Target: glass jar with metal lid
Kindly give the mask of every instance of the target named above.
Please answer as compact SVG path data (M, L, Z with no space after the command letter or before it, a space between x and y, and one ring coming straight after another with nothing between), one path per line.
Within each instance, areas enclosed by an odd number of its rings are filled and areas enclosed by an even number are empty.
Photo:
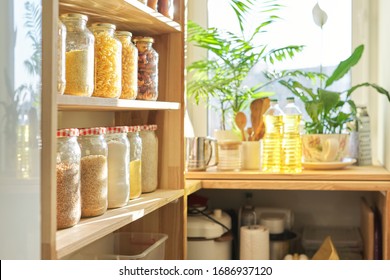
M159 56L157 52L152 48L152 44L154 43L154 39L150 37L137 37L133 40L138 50L138 90L137 99L144 100L157 100L158 96L158 68Z
M76 128L70 128L68 129L62 129L57 131L57 156L56 160L57 184L57 229L61 229L71 227L75 225L79 222L81 215L80 181L80 148L77 141L77 137L80 131Z
M66 81L65 94L81 96L91 96L94 90L94 35L87 29L86 24L89 18L85 15L73 13L69 13L67 14L62 14L61 19L65 26L67 31L66 36L66 48L65 79Z
M137 95L138 87L138 50L132 42L132 33L127 31L116 31L115 36L119 39L122 44L122 91L120 97L122 99L136 99Z
M119 40L114 35L116 27L115 25L107 23L92 23L91 29L95 37L95 84L93 96L98 97L117 98L121 95L122 77L122 46Z
M66 84L65 73L65 65L66 61L65 59L66 37L66 28L64 24L59 20L58 21L58 26L57 43L58 47L57 52L57 61L58 65L57 76L57 86L58 94L64 94Z
M108 208L116 208L124 206L128 203L130 191L129 165L130 155L130 145L127 136L128 126L116 126L114 127L108 127L107 130L106 138L108 149Z
M81 128L78 140L81 150L81 185L82 217L88 217L101 215L105 213L107 209L107 188L108 180L107 176L108 170L107 164L108 150L105 139L106 127L94 127L92 128Z
M129 126L128 131L128 137L130 145L130 199L134 199L139 197L142 192L142 177L141 168L142 146L142 140L139 134L140 126Z
M140 129L140 136L142 140L142 152L141 161L142 189L142 193L152 192L156 190L158 185L158 139L156 133L157 125L143 125Z

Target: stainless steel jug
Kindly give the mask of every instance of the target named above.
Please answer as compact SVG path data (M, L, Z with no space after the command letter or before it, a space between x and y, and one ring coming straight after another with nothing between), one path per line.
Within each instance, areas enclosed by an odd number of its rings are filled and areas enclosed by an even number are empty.
M202 171L209 167L217 165L218 161L217 149L216 145L217 141L215 139L207 137L185 137L185 166L187 171ZM212 162L211 159L213 158L215 159Z

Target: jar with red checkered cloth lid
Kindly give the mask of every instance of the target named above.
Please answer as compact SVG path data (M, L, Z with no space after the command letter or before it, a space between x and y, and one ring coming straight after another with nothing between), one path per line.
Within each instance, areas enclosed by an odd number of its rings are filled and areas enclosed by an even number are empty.
M81 215L80 181L80 159L81 155L80 148L77 141L77 137L80 131L76 128L67 128L65 129L61 129L57 131L57 147L56 168L57 176L56 174L57 188L57 229L61 229L71 227L75 225L79 222Z
M81 213L82 217L89 217L101 215L105 213L108 207L107 192L108 180L107 176L108 172L107 160L108 154L108 147L105 139L106 127L93 127L91 128L79 128L80 134L78 139L81 149L81 201L82 209Z
M139 197L142 192L142 178L141 167L142 145L142 140L139 134L140 126L128 126L129 130L127 135L129 140L130 146L130 199L134 199Z
M128 127L126 126L116 126L114 127L107 127L106 139L108 148L108 208L116 208L124 206L128 203L130 192L129 164L130 158L130 145L127 137Z
M141 157L142 193L146 193L156 191L158 184L158 139L156 133L157 125L154 124L150 125L142 125L140 128L140 136L142 140L142 155Z

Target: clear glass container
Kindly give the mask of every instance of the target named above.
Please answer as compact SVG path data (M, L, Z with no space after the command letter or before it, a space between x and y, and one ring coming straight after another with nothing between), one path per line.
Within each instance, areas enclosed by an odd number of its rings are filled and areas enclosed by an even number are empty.
M156 191L158 184L158 139L156 133L157 125L145 125L140 127L140 131L139 133L142 140L142 152L141 161L142 189L142 193L146 193Z
M122 99L129 99L131 100L136 99L137 95L138 87L138 50L132 42L132 33L127 31L116 31L115 35L120 41L122 45L122 91L120 97Z
M142 161L141 162L142 154L142 140L139 134L140 126L129 126L128 137L130 145L130 199L134 199L139 197L142 192L142 171L141 167Z
M129 174L130 148L129 141L127 137L127 133L128 129L127 126L118 126L114 127L108 127L107 130L106 138L108 149L108 208L116 208L124 206L128 203L130 192L130 179Z
M154 39L150 37L137 37L133 40L138 50L138 90L137 99L142 100L151 100L155 101L158 97L158 66L159 56L157 52L152 48L152 44L154 43Z
M105 213L108 205L107 197L108 175L107 177L108 171L107 163L108 151L107 144L105 139L106 127L95 127L93 128L81 128L78 140L81 150L81 187L82 217L89 217L101 215Z
M107 23L95 23L90 27L95 37L95 84L93 96L98 97L117 98L121 95L122 87L122 45L118 39L114 35L116 27L115 25Z
M66 84L65 73L65 66L66 62L65 60L66 38L66 28L64 24L59 20L58 21L58 31L57 44L58 48L57 52L58 74L57 72L58 94L61 94L60 95L64 94Z
M66 27L66 50L65 77L66 81L65 94L81 96L91 96L94 90L94 36L88 29L86 25L88 18L86 15L72 13L70 14L65 14L61 15L61 19Z
M81 154L77 139L79 132L77 128L71 128L67 129L62 129L57 131L57 154L56 158L57 204L57 229L61 229L71 227L77 224L81 217L81 206L80 183L80 160Z
M223 171L240 171L242 167L242 142L234 140L224 140L222 141L218 141L217 145L218 147L218 162L217 169Z

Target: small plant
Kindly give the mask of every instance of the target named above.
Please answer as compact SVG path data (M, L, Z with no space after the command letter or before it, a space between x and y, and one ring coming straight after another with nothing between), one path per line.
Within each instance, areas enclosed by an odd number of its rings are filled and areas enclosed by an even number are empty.
M321 73L307 73L300 71L286 71L282 72L277 75L269 75L268 79L279 79L279 83L286 87L297 97L304 103L306 111L312 120L305 121L305 129L307 134L323 134L342 133L348 123L354 120L356 116L356 104L351 98L351 94L360 87L371 87L379 93L384 94L390 102L390 97L388 91L376 84L367 82L359 84L345 90L337 92L328 89L333 83L341 79L344 75L348 73L352 67L358 63L364 51L364 45L360 45L354 51L350 57L343 61L341 61L331 75L327 76ZM301 77L309 78L315 82L312 88L303 86L296 78Z
M197 104L202 100L210 105L209 98L214 97L217 101L216 110L220 111L221 117L221 129L227 129L228 119L233 120L237 112L245 110L252 99L267 97L271 94L261 91L267 84L248 87L244 85L244 81L254 66L260 62L272 64L276 61L282 61L287 58L291 58L304 48L300 46L290 46L269 50L267 44L256 44L257 37L265 32L267 27L280 18L276 14L281 7L275 0L241 0L231 0L230 5L234 11L241 31L237 34L230 31L212 27L206 29L192 21L188 21L188 36L187 41L207 50L211 53L209 57L192 63L187 69L192 76L187 83L187 95L192 96ZM260 6L258 18L259 23L252 33L248 37L244 33L246 18L250 11L254 10Z

